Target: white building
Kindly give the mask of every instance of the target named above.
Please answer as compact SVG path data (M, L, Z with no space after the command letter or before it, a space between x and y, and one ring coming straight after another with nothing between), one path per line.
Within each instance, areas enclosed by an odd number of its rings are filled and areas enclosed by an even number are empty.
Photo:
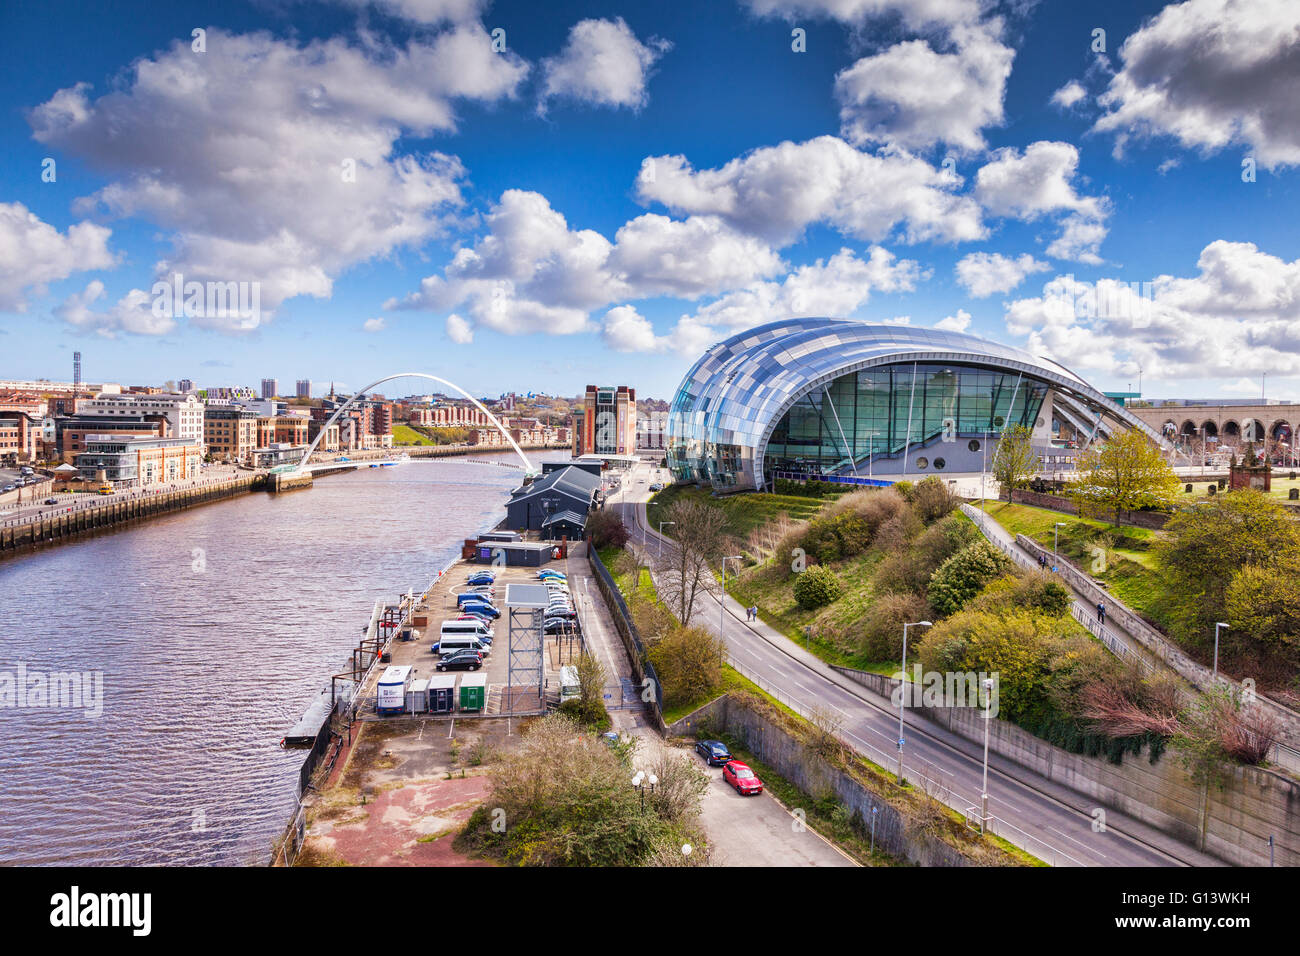
M144 415L161 415L168 419L172 438L193 439L202 447L204 442L204 404L194 395L158 394L117 394L101 393L93 399L82 402L78 407L78 416L100 416L110 418L115 416L132 417Z

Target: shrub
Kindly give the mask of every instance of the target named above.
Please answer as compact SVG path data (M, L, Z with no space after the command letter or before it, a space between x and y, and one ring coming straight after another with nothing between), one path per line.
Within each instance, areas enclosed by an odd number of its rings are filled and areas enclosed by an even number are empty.
M911 495L911 508L925 525L929 525L949 515L956 507L958 502L956 497L945 483L937 477L932 476L926 478L915 486Z
M925 619L931 610L926 600L912 593L884 594L874 602L869 613L862 618L860 651L866 660L873 661L901 660L902 644L902 630L904 624Z
M1037 611L1049 617L1058 617L1068 613L1072 603L1072 593L1054 576L1042 571L1032 570L1022 574L1012 573L989 583L971 606L989 610L1022 608Z
M991 544L982 540L967 546L944 562L934 573L929 583L928 596L937 613L943 616L951 615L959 610L989 582L1012 568L1011 561Z
M609 509L600 509L588 513L585 528L586 532L591 538L593 546L598 550L610 547L624 547L630 538L630 533L619 514Z
M842 584L832 570L821 565L813 565L797 576L793 587L794 597L801 607L811 610L828 604L839 598L843 592Z
M703 702L721 689L721 664L726 649L717 637L702 628L679 627L670 630L646 653L663 686L664 704L669 707L696 702Z
M827 563L855 556L863 552L871 543L872 529L863 518L853 512L843 512L839 514L816 518L809 522L803 541L805 551L816 558L819 563Z

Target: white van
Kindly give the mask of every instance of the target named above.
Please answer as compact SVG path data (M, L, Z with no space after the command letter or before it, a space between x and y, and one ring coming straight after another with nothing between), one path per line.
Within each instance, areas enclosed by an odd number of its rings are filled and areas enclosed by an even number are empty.
M474 650L485 656L489 656L491 652L491 645L483 643L475 636L471 634L458 634L454 635L442 635L439 644L439 653L442 658L461 650Z
M487 637L490 641L494 636L493 629L484 621L477 619L443 621L440 631L440 638L451 636L467 635L478 637Z
M581 697L581 688L577 668L571 665L566 665L560 668L559 687L559 699L561 704L570 699L576 699Z

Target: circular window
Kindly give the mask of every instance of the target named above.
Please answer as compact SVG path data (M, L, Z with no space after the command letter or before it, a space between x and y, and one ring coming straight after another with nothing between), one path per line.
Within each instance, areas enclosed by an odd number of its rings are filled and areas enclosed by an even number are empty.
M941 458L936 458L934 462L934 468L937 470L942 470L946 464L945 459Z
M993 425L998 428L1002 428L1005 424L1006 420L1003 416L996 416L993 420Z
M1044 423L1044 420L1041 416L1036 419L1036 427L1042 427Z
M920 470L925 470L929 465L929 459L925 457L921 457L916 460L916 467Z
M971 452L976 452L980 450L981 446L980 441L972 439L968 444L968 447Z

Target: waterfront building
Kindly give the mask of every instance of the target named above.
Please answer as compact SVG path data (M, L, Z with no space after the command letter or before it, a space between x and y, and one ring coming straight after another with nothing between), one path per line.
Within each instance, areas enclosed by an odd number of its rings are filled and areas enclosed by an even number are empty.
M323 421L319 421L313 418L308 421L308 443L315 441L316 437L324 428L325 434L317 447L319 451L328 452L340 451L341 445L340 429L338 423L330 424L327 428Z
M257 437L255 443L255 448L263 448L278 444L299 445L307 445L309 430L309 418L301 416L278 415L257 418Z
M95 416L83 415L54 417L53 424L55 452L49 458L57 457L66 462L74 462L79 454L87 450L86 442L91 435L99 435L128 438L145 437L174 437L167 416L160 414L130 416Z
M13 464L30 462L40 457L43 428L43 416L33 415L21 410L0 411L0 462Z
M76 466L83 479L96 482L101 476L109 482L131 488L145 488L162 483L197 478L200 472L202 453L200 441L185 438L129 437L109 435L90 435L86 441L86 450L77 456Z
M1029 427L1041 457L1067 459L1074 453L1061 431L1091 439L1134 427L1167 447L1156 430L1057 362L967 334L922 327L879 325L846 319L800 318L774 322L737 333L709 349L686 373L669 409L667 460L677 480L709 484L718 492L771 488L779 478L835 478L870 481L874 475L921 478L927 475L980 472L990 460L999 435L1013 424Z
M226 404L208 403L205 408L204 429L204 439L208 455L219 461L242 461L259 445L259 416L255 411L233 403Z
M204 434L204 405L194 394L186 395L155 393L130 393L115 395L102 393L94 398L80 403L78 407L78 414L101 418L135 418L152 415L161 415L167 418L171 435L179 439L191 439L202 445Z
M281 465L296 464L300 461L308 446L304 444L274 443L265 447L260 447L252 451L250 456L252 465L259 468L273 468Z
M610 455L634 454L636 446L636 411L635 390L626 386L605 386L587 385L581 407L575 410L572 440L572 451L575 458L585 454Z
M546 531L558 525L571 531L575 525L581 529L591 508L597 504L602 481L600 477L578 467L562 467L515 489L506 505L507 512L506 527L512 530Z

